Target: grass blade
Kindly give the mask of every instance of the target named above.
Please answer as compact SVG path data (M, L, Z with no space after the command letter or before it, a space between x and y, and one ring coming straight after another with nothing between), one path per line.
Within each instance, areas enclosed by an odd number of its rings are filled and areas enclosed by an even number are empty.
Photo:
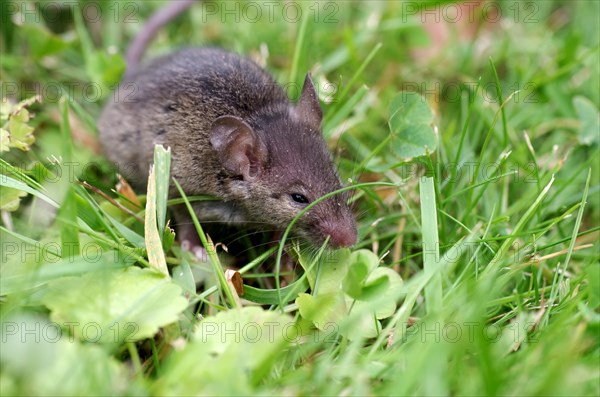
M302 19L297 36L292 62L289 79L290 83L295 83L297 80L297 76L299 67L300 57L303 47L306 34L306 29L309 18L309 13L305 12Z
M433 177L421 179L420 185L421 208L423 252L424 272L432 274L432 279L425 288L425 296L427 313L439 313L442 309L442 289L440 267L439 238L438 234L437 213L437 209Z
M166 260L163 249L161 236L159 233L157 225L156 194L155 163L150 170L147 189L147 196L145 218L145 240L148 259L151 267L168 277L169 275L166 264Z
M170 147L165 150L162 145L156 145L154 153L156 201L156 216L159 237L163 238L166 224L167 205L169 190L171 158L171 151Z
M504 257L513 243L521 232L525 225L536 212L538 208L548 193L554 181L554 177L553 175L550 181L538 196L533 204L528 209L524 215L520 218L513 230L512 234L508 236L496 253L496 254L489 263L487 267L482 272L482 277L491 275L497 272L501 261Z
M382 43L377 43L377 44L365 59L356 71L352 76L339 96L334 97L334 103L338 103L325 117L325 124L329 122L332 117L336 114L338 109L349 92L356 81L364 71L368 65L373 59L382 46Z
M214 274L217 279L220 293L225 296L232 307L237 307L237 302L236 295L231 290L229 284L225 278L223 269L221 265L213 243L204 232L192 207L185 193L176 179L172 179L181 196L191 217L201 242L206 251L212 265Z
M502 95L502 91L500 86L500 82L498 76L493 60L490 57L489 62L493 72L496 90L498 98L498 102L500 106L501 115L502 119L503 135L503 146L506 146L508 143L508 130L503 98Z
M566 258L560 270L557 282L552 284L552 289L551 296L548 303L547 310L544 315L544 323L547 323L555 301L557 297L559 288L562 284L573 252L583 216L585 207L586 206L592 172L590 167L588 174L581 202L575 223L569 244Z

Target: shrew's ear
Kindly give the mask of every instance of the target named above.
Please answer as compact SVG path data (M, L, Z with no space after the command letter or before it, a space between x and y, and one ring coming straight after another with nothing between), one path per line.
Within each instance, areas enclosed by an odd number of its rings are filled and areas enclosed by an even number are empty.
M311 73L307 73L300 98L296 106L296 111L299 118L315 128L315 131L319 132L323 116L317 93L315 90L310 74Z
M223 116L216 119L211 126L210 135L210 141L225 169L237 176L242 176L244 180L249 181L255 180L263 171L268 157L267 147L254 130L248 124L238 117L234 116Z

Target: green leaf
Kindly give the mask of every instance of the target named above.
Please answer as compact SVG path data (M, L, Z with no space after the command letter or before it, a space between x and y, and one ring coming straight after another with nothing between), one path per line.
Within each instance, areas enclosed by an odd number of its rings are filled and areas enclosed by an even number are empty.
M392 136L391 143L390 142L392 152L403 160L408 160L414 157L422 156L433 153L436 148L436 137L431 125L433 121L433 114L425 98L414 92L403 91L396 96L392 101L389 108L389 125Z
M356 301L353 303L352 310L348 316L352 323L352 327L340 327L340 333L350 340L355 340L359 338L373 338L379 335L382 329L381 324L374 315L373 311L368 302L364 301ZM365 306L367 310L363 309Z
M264 310L258 307L246 307L220 312L215 316L204 318L196 329L192 341L184 349L174 352L169 358L163 370L161 377L157 380L153 395L249 395L262 385L275 366L279 366L278 359L285 356L286 348L296 337L296 327L291 317L276 312Z
M51 311L51 319L61 325L73 323L72 332L78 338L84 340L98 341L102 343L119 343L125 341L135 341L154 336L159 328L176 321L179 314L187 307L188 301L181 296L181 288L150 269L142 269L134 267L122 270L89 273L79 277L66 277L49 283L47 292L43 298L43 302Z
M380 303L375 312L376 319L382 319L390 317L395 313L397 305L396 303L397 291L403 287L403 283L402 279L397 272L392 269L384 267L379 267L373 270L369 275L367 279L367 283L384 278L386 281L382 289L374 291L374 295L383 298L378 300ZM368 292L364 294L368 296Z
M350 294L347 290L346 306L351 308L347 315L347 319L352 326L339 328L341 334L352 340L359 338L372 338L378 336L382 328L379 320L392 316L396 311L396 302L398 298L398 290L402 288L402 278L391 268L379 267L373 269L362 281L356 294ZM355 257L370 258L371 263L377 263L379 258L373 253L367 250L366 250ZM365 262L355 262L350 265L350 269L357 267L362 267L366 266Z
M28 125L29 118L29 112L24 108L11 115L8 124L8 129L12 146L25 151L29 150L31 145L35 140L32 134L34 128Z
M592 101L585 97L581 96L576 96L573 100L573 104L581 122L581 127L579 131L579 142L585 145L589 145L593 143L600 144L600 114Z
M0 192L0 210L9 211L15 211L18 209L20 202L20 198L26 196L28 193L12 188L4 187Z
M5 175L0 176L0 186L3 186L7 188L11 188L19 190L24 192L29 193L56 208L58 208L58 204L52 199L45 194L40 192L39 190L34 189L26 184L22 182Z
M333 324L337 324L346 316L347 310L346 303L344 299L344 294L339 293L328 293L315 296L303 293L299 295L296 300L300 313L302 317L311 321L315 327L321 330L327 330Z
M87 255L74 258L60 259L60 253L52 243L47 248L41 242L25 238L21 240L29 245L25 248L33 254L23 257L18 252L5 254L0 281L0 295L6 295L20 293L32 289L41 287L53 280L67 276L81 275L108 269L119 269L131 263L134 259L133 255L123 254L117 251L107 251L98 256L90 250ZM38 262L43 259L47 262L40 267Z
M318 287L315 292L318 294L324 294L332 292L337 292L341 291L342 282L348 270L349 258L351 251L348 249L341 249L339 250L327 252L321 257L319 266L314 266L311 270L310 266L312 261L305 254L301 254L299 260L300 264L307 273L307 278L312 289L315 290L318 278Z
M377 267L379 263L379 258L371 251L365 249L361 249L353 252L350 256L349 261L349 269L343 283L344 290L348 295L354 299L360 299L365 300L378 294L386 288L389 281L386 276L380 277L371 277L370 275Z
M169 222L166 223L163 235L162 242L164 251L167 252L169 251L175 241L176 235L175 231L169 227Z
M1 110L2 120L5 121L1 131L0 152L6 151L13 147L27 152L35 141L33 134L34 128L28 124L31 117L27 107L40 99L37 96L26 99L15 105L11 105L7 99L3 98L1 102Z
M411 125L430 124L433 120L433 115L431 110L427 103L426 99L416 92L404 91L394 97L390 105L390 118L389 122L391 127L401 127L404 125Z
M362 287L360 295L358 299L363 300L368 300L379 295L381 293L388 288L389 284L389 278L385 275L381 275L370 280L368 278Z
M365 249L360 249L360 250L353 251L348 260L351 263L360 263L364 264L367 270L367 274L371 272L378 267L379 263L379 259L376 254L369 250Z
M100 74L105 85L109 87L119 83L126 68L126 64L121 54L116 53L114 54L110 54L100 51L95 51L96 61L100 66ZM104 95L108 94L111 90L101 90Z
M69 45L62 38L56 35L52 34L49 30L45 29L43 24L25 24L23 26L24 36L27 40L29 50L35 59L39 59L46 56L58 53L64 50Z
M326 332L331 330L332 325L343 335L351 340L356 338L377 336L381 329L381 324L377 320L389 317L395 313L398 291L402 286L402 279L393 269L377 267L380 259L372 252L363 248L351 253L348 251L334 254L321 260L319 273L315 276L317 281L313 288L315 294L300 294L295 302L303 319L308 320L318 329ZM301 264L306 270L307 266L307 260L301 256ZM352 326L341 327L347 323ZM365 300L376 300L370 303Z
M112 357L100 346L89 344L83 344L76 340L70 340L69 336L54 324L44 317L28 315L13 315L8 318L3 317L2 328L3 332L0 344L0 364L3 370L0 375L2 395L36 396L41 395L104 395L139 394L134 380L130 379L127 368Z
M10 143L9 134L8 130L4 129L5 128L0 128L0 153L2 152L9 151L10 149Z
M173 268L172 273L172 277L174 282L180 286L184 291L195 294L196 292L196 283L191 269L189 264L186 259L182 257L181 260L181 264Z
M346 275L343 282L343 288L346 293L351 297L355 299L359 299L362 293L363 284L368 274L368 269L366 264L362 262L353 262L350 266Z

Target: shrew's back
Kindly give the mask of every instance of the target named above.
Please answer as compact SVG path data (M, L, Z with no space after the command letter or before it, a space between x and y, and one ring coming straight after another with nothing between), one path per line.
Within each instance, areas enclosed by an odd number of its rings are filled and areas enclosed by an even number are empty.
M101 141L109 157L134 184L143 186L151 161L154 144L161 143L172 147L174 153L193 153L202 157L208 171L216 160L209 146L208 129L217 117L228 115L250 118L258 112L268 113L289 105L287 97L270 75L254 62L237 54L214 48L189 48L152 62L120 85L100 118L99 125ZM203 171L198 169L198 177L202 178ZM177 172L178 164L174 163L173 171Z

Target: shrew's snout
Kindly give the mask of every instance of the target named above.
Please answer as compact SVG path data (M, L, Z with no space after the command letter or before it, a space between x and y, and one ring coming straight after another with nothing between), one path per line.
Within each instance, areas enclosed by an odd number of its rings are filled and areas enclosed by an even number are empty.
M329 237L329 244L334 248L341 248L350 247L356 244L358 239L358 235L355 223L351 216L346 218L338 219L334 221L324 222L320 228L324 238Z

